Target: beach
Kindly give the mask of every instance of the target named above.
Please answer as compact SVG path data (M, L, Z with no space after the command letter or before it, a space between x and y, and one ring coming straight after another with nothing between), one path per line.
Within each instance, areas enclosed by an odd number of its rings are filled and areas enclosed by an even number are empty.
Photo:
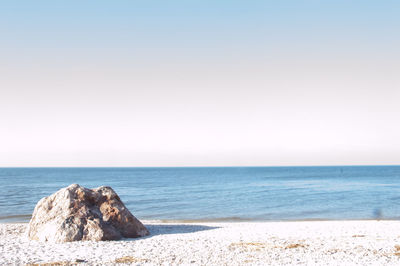
M213 223L207 222L177 223L154 221L142 221L152 234L146 237L116 241L82 241L57 244L51 243L43 243L27 239L26 232L28 223L18 223L0 224L0 265L40 264L47 265L53 264L60 265L78 264L83 265L111 265L115 264L150 265L311 265L400 265L400 221L388 220L362 220L360 221L305 221L271 222L223 222Z

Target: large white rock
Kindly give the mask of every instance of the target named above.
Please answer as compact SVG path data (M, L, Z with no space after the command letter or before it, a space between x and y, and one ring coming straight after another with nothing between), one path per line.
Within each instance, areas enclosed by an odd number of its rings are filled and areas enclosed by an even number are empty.
M125 206L112 188L103 186L95 189L89 189L82 187L77 184L73 184L60 190L48 197L41 199L36 206L29 224L28 233L29 238L34 240L56 242L65 242L81 240L117 240L123 237L130 238L145 236L149 234L148 230L144 226L139 220L135 218Z

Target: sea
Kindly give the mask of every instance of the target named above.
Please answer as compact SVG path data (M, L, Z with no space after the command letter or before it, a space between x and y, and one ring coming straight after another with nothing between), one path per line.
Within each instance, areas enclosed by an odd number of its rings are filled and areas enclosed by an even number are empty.
M139 219L165 221L224 221L228 222L245 221L335 220L368 219L400 219L400 166L327 166L325 167L175 167L97 168L0 168L0 223L28 222L36 204L42 198L48 196L60 189L74 183L90 188L102 186L111 186L118 194L128 209Z

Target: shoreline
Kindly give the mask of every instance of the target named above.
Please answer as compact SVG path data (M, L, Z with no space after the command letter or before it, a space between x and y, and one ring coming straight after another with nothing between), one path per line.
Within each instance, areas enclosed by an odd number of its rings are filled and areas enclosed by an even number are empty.
M141 221L145 223L244 223L254 223L293 222L324 222L347 221L400 221L400 217L378 218L358 218L354 219L348 218L339 219L317 218L291 219L258 219L235 217L223 217L221 218L210 218L188 219L147 219L137 218ZM20 224L29 223L31 215L12 215L0 217L0 224ZM15 220L16 219L27 218L23 220Z
M219 265L223 264L234 265L322 265L366 265L375 264L400 265L400 221L378 220L318 221L251 222L163 223L153 221L141 220L150 231L151 235L146 237L133 239L125 239L117 241L81 241L57 244L49 243L42 243L26 239L26 233L27 223L0 223L0 264L20 264L73 263L78 262L83 265L97 265L122 263L136 265L157 265L161 264L176 265L182 264L203 265Z

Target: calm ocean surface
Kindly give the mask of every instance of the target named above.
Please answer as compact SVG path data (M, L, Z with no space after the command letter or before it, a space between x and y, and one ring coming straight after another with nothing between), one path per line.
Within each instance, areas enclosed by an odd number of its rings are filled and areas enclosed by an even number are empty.
M326 219L396 219L400 218L400 166L345 166L343 167L210 167L188 168L0 168L0 222L15 222L28 221L37 201L72 183L76 183L91 188L105 185L113 187L133 214L140 219L163 220L283 220Z

